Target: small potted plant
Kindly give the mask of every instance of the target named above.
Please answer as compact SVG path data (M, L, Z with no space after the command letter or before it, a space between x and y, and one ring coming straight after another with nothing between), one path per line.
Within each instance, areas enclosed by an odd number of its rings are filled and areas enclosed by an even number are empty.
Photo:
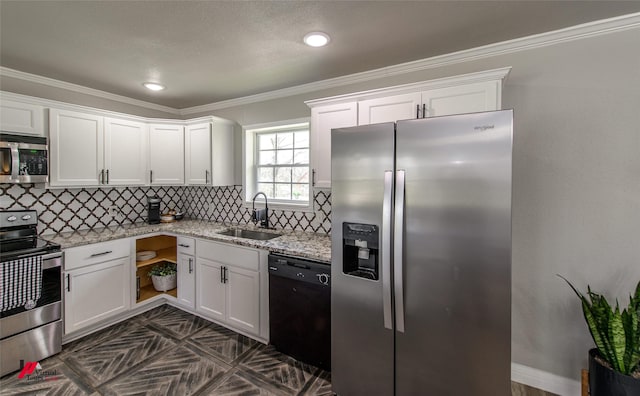
M581 293L565 278L560 277L565 280L581 300L583 313L596 347L589 351L589 387L591 396L640 396L640 281L636 287L635 293L631 295L628 307L620 311L618 301L613 308L603 295L594 292L587 286L587 297Z
M176 264L168 262L164 262L154 265L148 273L148 276L151 277L155 290L163 292L176 288L177 284L177 269Z

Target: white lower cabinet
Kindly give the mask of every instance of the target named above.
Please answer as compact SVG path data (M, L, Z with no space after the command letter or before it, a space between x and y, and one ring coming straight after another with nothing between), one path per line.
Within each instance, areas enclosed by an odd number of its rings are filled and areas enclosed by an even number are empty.
M257 250L250 249L212 242L198 240L196 244L197 259L196 311L205 316L251 334L261 335L261 278L266 277L265 270L261 264L260 255Z
M178 246L177 251L177 295L178 303L183 306L191 309L195 309L196 283L196 267L195 258L193 254L195 250L195 241L190 238L178 237L177 242Z
M128 310L130 297L129 279L130 257L128 256L67 271L65 275L64 318L65 334L71 333Z

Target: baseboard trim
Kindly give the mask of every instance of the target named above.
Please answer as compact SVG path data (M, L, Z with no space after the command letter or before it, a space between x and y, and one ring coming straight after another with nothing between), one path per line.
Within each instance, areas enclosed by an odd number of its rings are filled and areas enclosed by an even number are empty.
M511 380L520 383L539 389L559 395L564 396L581 396L581 382L544 371L512 362L511 365Z

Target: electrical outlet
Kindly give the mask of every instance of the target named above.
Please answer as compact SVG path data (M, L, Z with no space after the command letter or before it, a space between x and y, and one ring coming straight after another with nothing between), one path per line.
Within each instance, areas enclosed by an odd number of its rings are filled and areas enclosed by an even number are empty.
M212 202L209 203L208 211L208 215L213 215L213 214L215 210L215 204Z
M119 214L120 216L121 212L119 207L114 205L109 207L109 216L113 218L116 218Z

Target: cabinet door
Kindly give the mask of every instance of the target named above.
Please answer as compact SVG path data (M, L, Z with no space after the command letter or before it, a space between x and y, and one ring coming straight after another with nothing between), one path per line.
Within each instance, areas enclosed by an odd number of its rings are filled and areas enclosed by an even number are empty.
M226 293L227 323L239 329L255 334L259 334L259 326L260 300L259 296L260 284L260 278L258 272L232 266L226 266L227 270L227 289Z
M151 125L149 132L149 176L151 185L177 185L184 184L184 137L183 126L179 125Z
M1 131L32 135L43 136L45 135L43 119L44 108L40 106L1 99L0 102L0 129Z
M193 185L206 185L211 183L211 123L204 123L203 124L191 125L185 128L186 157L185 164L186 183Z
M214 121L212 129L212 173L211 184L214 186L230 186L236 184L235 179L235 165L234 161L235 143L234 125L229 123Z
M197 269L196 271L198 275L196 279L197 284L196 291L197 295L196 300L196 311L214 320L224 321L226 316L225 287L222 276L222 264L211 260L198 257L196 261Z
M65 334L70 333L96 323L107 318L125 311L129 308L129 256L65 272Z
M74 186L99 185L102 181L100 177L103 166L103 117L63 110L50 109L50 186Z
M178 303L191 309L195 309L195 286L196 288L195 279L195 260L193 256L178 254L177 263L177 293Z
M421 94L418 92L406 94L398 95L366 100L358 102L358 125L364 125L410 119L418 118L418 109L421 115L422 110L421 103Z
M422 100L426 104L428 117L498 110L501 108L501 97L500 93L501 85L501 80L469 84L426 91L422 93Z
M320 106L311 109L311 147L314 187L328 188L331 187L331 129L336 128L356 126L358 119L358 109L357 102L349 102L349 103Z
M113 185L144 185L146 181L147 124L110 118L105 118L105 177L104 184Z

